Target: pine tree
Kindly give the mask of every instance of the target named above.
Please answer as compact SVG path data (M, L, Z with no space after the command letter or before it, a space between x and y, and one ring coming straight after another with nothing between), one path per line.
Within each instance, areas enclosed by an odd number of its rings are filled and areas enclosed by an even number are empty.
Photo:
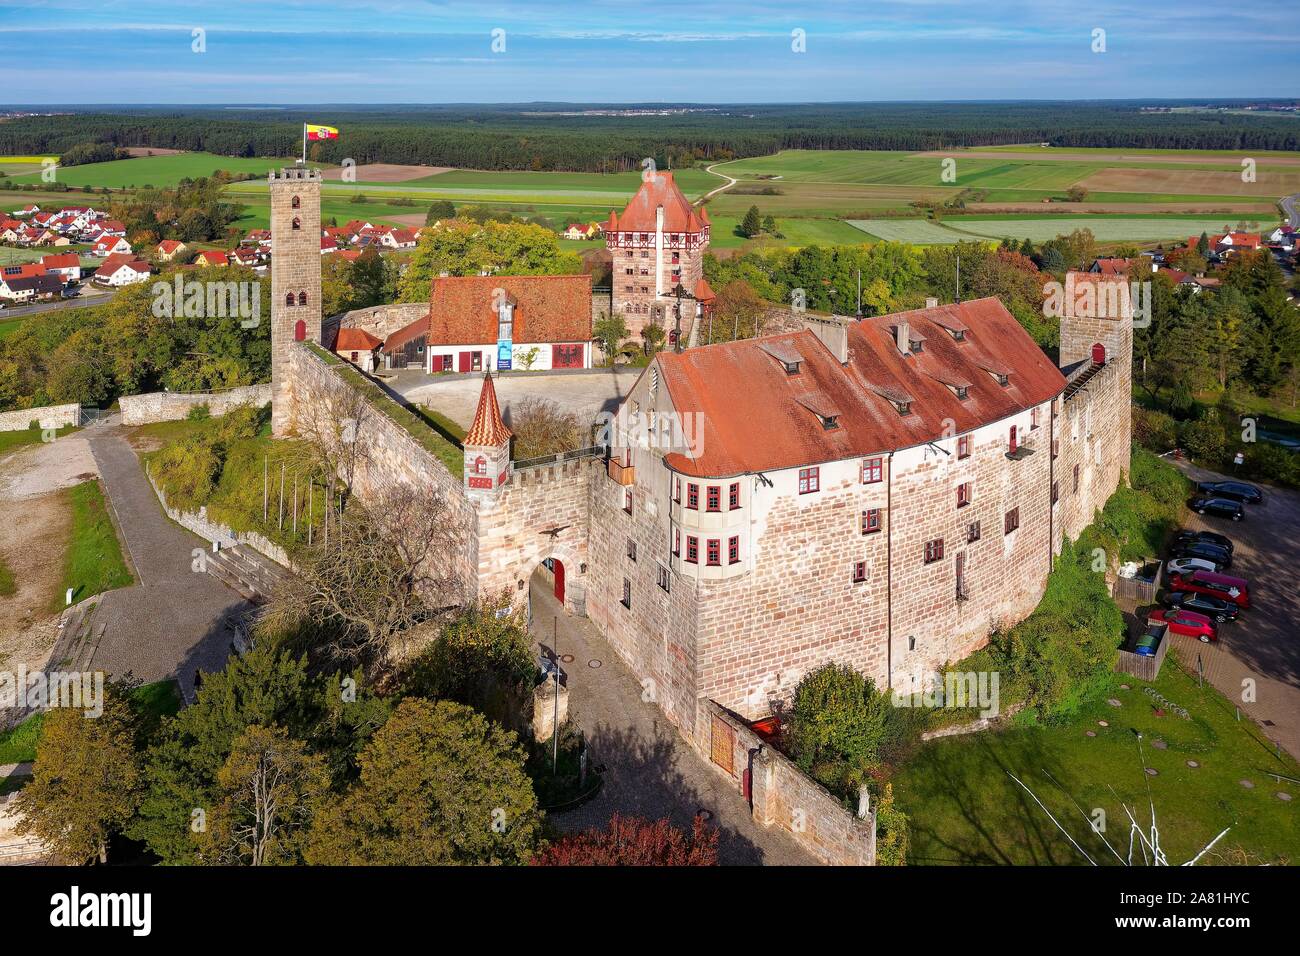
M761 216L758 207L755 205L750 207L743 219L741 226L741 231L744 236L748 238L753 238L759 236L762 230L761 223Z

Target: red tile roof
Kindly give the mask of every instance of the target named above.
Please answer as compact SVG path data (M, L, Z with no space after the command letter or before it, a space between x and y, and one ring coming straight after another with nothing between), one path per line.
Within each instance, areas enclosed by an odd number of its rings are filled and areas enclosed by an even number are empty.
M208 266L224 266L229 264L229 257L227 253L220 251L208 250L204 250L196 257L196 261L201 258Z
M463 446L497 446L507 443L513 434L502 419L493 381L491 374L486 372L474 420L463 441Z
M403 348L409 342L422 336L427 336L429 328L429 317L426 315L391 333L384 342L384 351L391 353Z
M48 267L40 262L33 262L13 265L4 265L0 272L5 278L29 278L47 274Z
M157 244L157 249L160 253L168 255L172 254L184 244L175 240L162 240Z
M361 329L348 327L339 329L336 340L334 351L338 352L353 351L371 351L383 345L383 341L366 331Z
M611 211L610 223L606 227L606 231L640 231L651 232L656 229L656 209L663 205L664 220L663 227L666 232L699 232L709 221L702 209L698 214L677 185L671 172L659 172L642 183L637 193L620 216Z
M951 436L953 424L960 434L1049 400L1066 387L1062 374L997 299L986 299L868 319L849 326L849 364L844 367L809 330L688 350L683 353L661 352L656 358L676 411L683 416L697 411L703 414L703 446L698 458L675 452L667 456L668 465L684 473L714 477L789 468L905 448ZM897 350L894 328L906 319L912 339L923 341L922 351L904 355ZM799 374L787 374L781 358L791 349L799 356ZM826 430L818 416L835 411L838 428ZM956 341L944 325L966 328L964 341ZM1008 385L1000 386L992 372L1008 373ZM897 401L910 402L910 414L900 414ZM955 396L955 386L969 389L965 401Z
M430 295L430 345L493 343L497 341L498 323L494 291L500 289L515 303L513 340L518 343L586 342L592 339L591 296L591 275L439 277L433 280Z
M1097 273L1104 276L1127 276L1132 260L1125 258L1098 258L1095 263Z
M43 256L40 263L47 269L64 269L80 266L80 259L78 255L74 253L68 253L64 254L51 254Z

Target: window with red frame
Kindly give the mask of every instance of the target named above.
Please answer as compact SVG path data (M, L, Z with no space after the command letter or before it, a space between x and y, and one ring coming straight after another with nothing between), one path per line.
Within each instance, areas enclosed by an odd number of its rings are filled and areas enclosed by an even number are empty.
M861 523L861 533L865 535L879 531L881 527L880 518L880 509L867 509L862 512Z
M738 563L740 559L739 548L739 536L731 536L728 542L728 560L729 564L734 564Z
M925 563L932 563L943 558L943 539L935 539L925 544Z
M961 508L970 504L972 499L972 482L965 482L957 486L957 507Z
M866 581L867 577L867 563L863 561L854 562L852 579L854 583L862 583Z
M711 485L706 488L706 503L707 511L712 512L717 512L721 510L720 497L720 487Z
M735 510L740 508L740 483L732 483L729 487L729 506L730 510Z
M721 562L720 539L707 539L706 551L707 563L710 566L720 566Z
M686 561L690 563L698 563L698 538L695 536L687 536Z
M1009 451L1013 454L1017 449L1018 445L1017 440L1017 429L1015 425L1011 425L1009 432Z
M798 488L800 495L819 491L819 467L799 469L799 481Z
M979 521L975 521L970 524L968 528L968 543L972 543L981 539L981 525Z
M631 488L625 489L624 496L624 503L623 510L630 515L633 513L633 494Z
M1009 534L1018 529L1019 525L1019 513L1018 507L1012 509L1006 513L1005 520L1004 533Z
M1031 429L1037 429L1040 425L1040 408L1037 406L1031 409Z
M971 437L968 435L958 436L957 447L958 458L963 459L969 457L971 453Z
M688 483L687 488L687 508L694 510L698 510L699 498L699 486L694 483Z
M861 470L861 479L862 483L876 483L882 481L883 477L883 459L879 457L864 459Z

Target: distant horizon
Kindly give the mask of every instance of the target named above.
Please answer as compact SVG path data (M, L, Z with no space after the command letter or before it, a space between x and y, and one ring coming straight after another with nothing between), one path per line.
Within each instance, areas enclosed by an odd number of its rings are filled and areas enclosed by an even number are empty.
M984 102L1033 101L1252 99L1261 83L1293 88L1282 97L1300 95L1295 45L1300 44L1300 23L1291 4L1270 0L1226 12L1213 0L1189 0L1167 17L1111 0L1081 6L1074 0L1047 0L1016 6L943 0L892 0L865 10L852 0L815 0L798 6L766 0L673 0L556 4L527 0L501 0L490 7L465 0L301 0L275 5L232 0L222 5L183 10L158 0L135 0L129 5L53 0L37 4L0 0L0 86L10 101L35 109L68 103L70 90L93 91L96 99L79 105L197 106L247 102L358 105L498 104L531 101L580 104L595 90L638 103Z

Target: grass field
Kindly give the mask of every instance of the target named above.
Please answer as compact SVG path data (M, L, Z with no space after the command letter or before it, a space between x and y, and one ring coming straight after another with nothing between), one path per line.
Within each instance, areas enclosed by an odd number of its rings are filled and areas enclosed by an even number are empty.
M62 168L57 170L57 181L70 186L139 187L149 185L156 187L175 186L183 178L197 178L210 175L218 170L263 175L270 169L292 164L292 160L269 158L243 158L222 156L200 152L163 156L143 157ZM39 172L12 177L19 183L41 183Z
M1225 224L1224 216L1207 218L1175 216L1132 217L1128 216L1058 216L1037 218L1005 217L955 217L939 222L923 219L898 219L852 220L849 224L878 239L916 244L951 244L964 241L997 240L1004 238L1026 239L1039 243L1079 228L1089 228L1099 242L1142 242L1169 239L1182 239L1205 232L1221 230ZM1266 219L1261 224L1273 222Z
M1143 682L1125 677L1132 689L1116 691L1119 709L1101 700L1074 721L1059 727L1020 727L947 738L926 744L894 778L894 797L911 819L910 864L1087 865L1030 797L1007 775L1010 771L1024 781L1100 865L1117 864L1070 798L1091 815L1096 807L1104 811L1105 837L1126 855L1129 826L1121 801L1148 827L1150 806L1154 801L1162 842L1172 864L1188 860L1225 827L1233 827L1216 849L1242 848L1260 861L1300 860L1300 829L1296 825L1294 805L1278 798L1278 791L1297 796L1297 786L1268 777L1269 770L1296 778L1300 770L1288 755L1278 759L1248 721L1237 723L1231 705L1210 687L1202 689L1179 668L1171 652L1153 689L1188 710L1190 721L1168 713L1158 717ZM1142 733L1143 757L1139 758L1136 733ZM1253 782L1252 790L1241 786L1241 779Z
M65 561L63 580L55 599L55 611L64 606L64 591L70 587L73 591L73 604L104 591L131 585L133 577L124 560L118 538L98 480L90 480L67 489L62 493L68 496L72 513L72 529Z

